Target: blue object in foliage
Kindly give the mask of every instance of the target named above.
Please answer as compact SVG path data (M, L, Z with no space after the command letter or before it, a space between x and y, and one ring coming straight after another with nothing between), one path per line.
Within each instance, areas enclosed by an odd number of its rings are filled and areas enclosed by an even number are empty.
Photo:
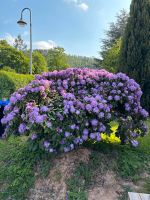
M4 106L8 105L10 101L8 100L0 100L0 106Z

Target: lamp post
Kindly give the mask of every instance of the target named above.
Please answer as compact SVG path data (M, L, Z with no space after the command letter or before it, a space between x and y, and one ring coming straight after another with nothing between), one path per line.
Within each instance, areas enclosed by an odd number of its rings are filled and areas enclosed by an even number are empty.
M28 10L30 14L30 74L32 74L32 14L31 9L27 8L24 8L21 12L21 17L19 21L17 23L22 27L23 27L28 24L23 20L23 12L26 10Z

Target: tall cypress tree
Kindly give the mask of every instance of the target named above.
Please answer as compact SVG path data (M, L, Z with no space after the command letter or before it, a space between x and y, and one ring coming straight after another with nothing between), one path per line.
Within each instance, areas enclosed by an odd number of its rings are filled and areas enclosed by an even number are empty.
M135 79L141 86L144 94L143 95L143 104L150 112L150 0L132 0L131 6L130 9L130 14L126 28L121 49L120 64L121 67L120 70L126 73L131 77Z

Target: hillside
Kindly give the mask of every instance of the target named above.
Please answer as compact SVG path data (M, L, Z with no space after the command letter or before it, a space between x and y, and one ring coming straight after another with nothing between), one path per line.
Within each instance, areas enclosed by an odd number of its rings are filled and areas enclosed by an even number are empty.
M137 149L131 148L128 146L121 146L117 144L102 143L98 144L92 144L88 143L78 149L71 152L51 157L50 155L46 155L41 152L31 152L29 151L26 137L16 138L11 137L8 141L0 140L0 187L1 191L0 195L0 199L4 200L9 198L17 200L32 199L37 200L41 199L46 200L61 200L65 199L70 200L93 200L98 199L117 200L127 200L127 192L130 191L145 192L150 193L150 135L140 140L141 144Z

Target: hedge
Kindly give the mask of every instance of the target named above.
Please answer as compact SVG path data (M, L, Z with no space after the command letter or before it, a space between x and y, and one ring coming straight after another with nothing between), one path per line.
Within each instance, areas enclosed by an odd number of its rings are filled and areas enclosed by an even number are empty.
M25 86L34 79L34 76L30 75L18 74L12 72L8 72L1 70L0 73L0 99L5 98L7 98L8 99L12 93L16 91L18 89Z

